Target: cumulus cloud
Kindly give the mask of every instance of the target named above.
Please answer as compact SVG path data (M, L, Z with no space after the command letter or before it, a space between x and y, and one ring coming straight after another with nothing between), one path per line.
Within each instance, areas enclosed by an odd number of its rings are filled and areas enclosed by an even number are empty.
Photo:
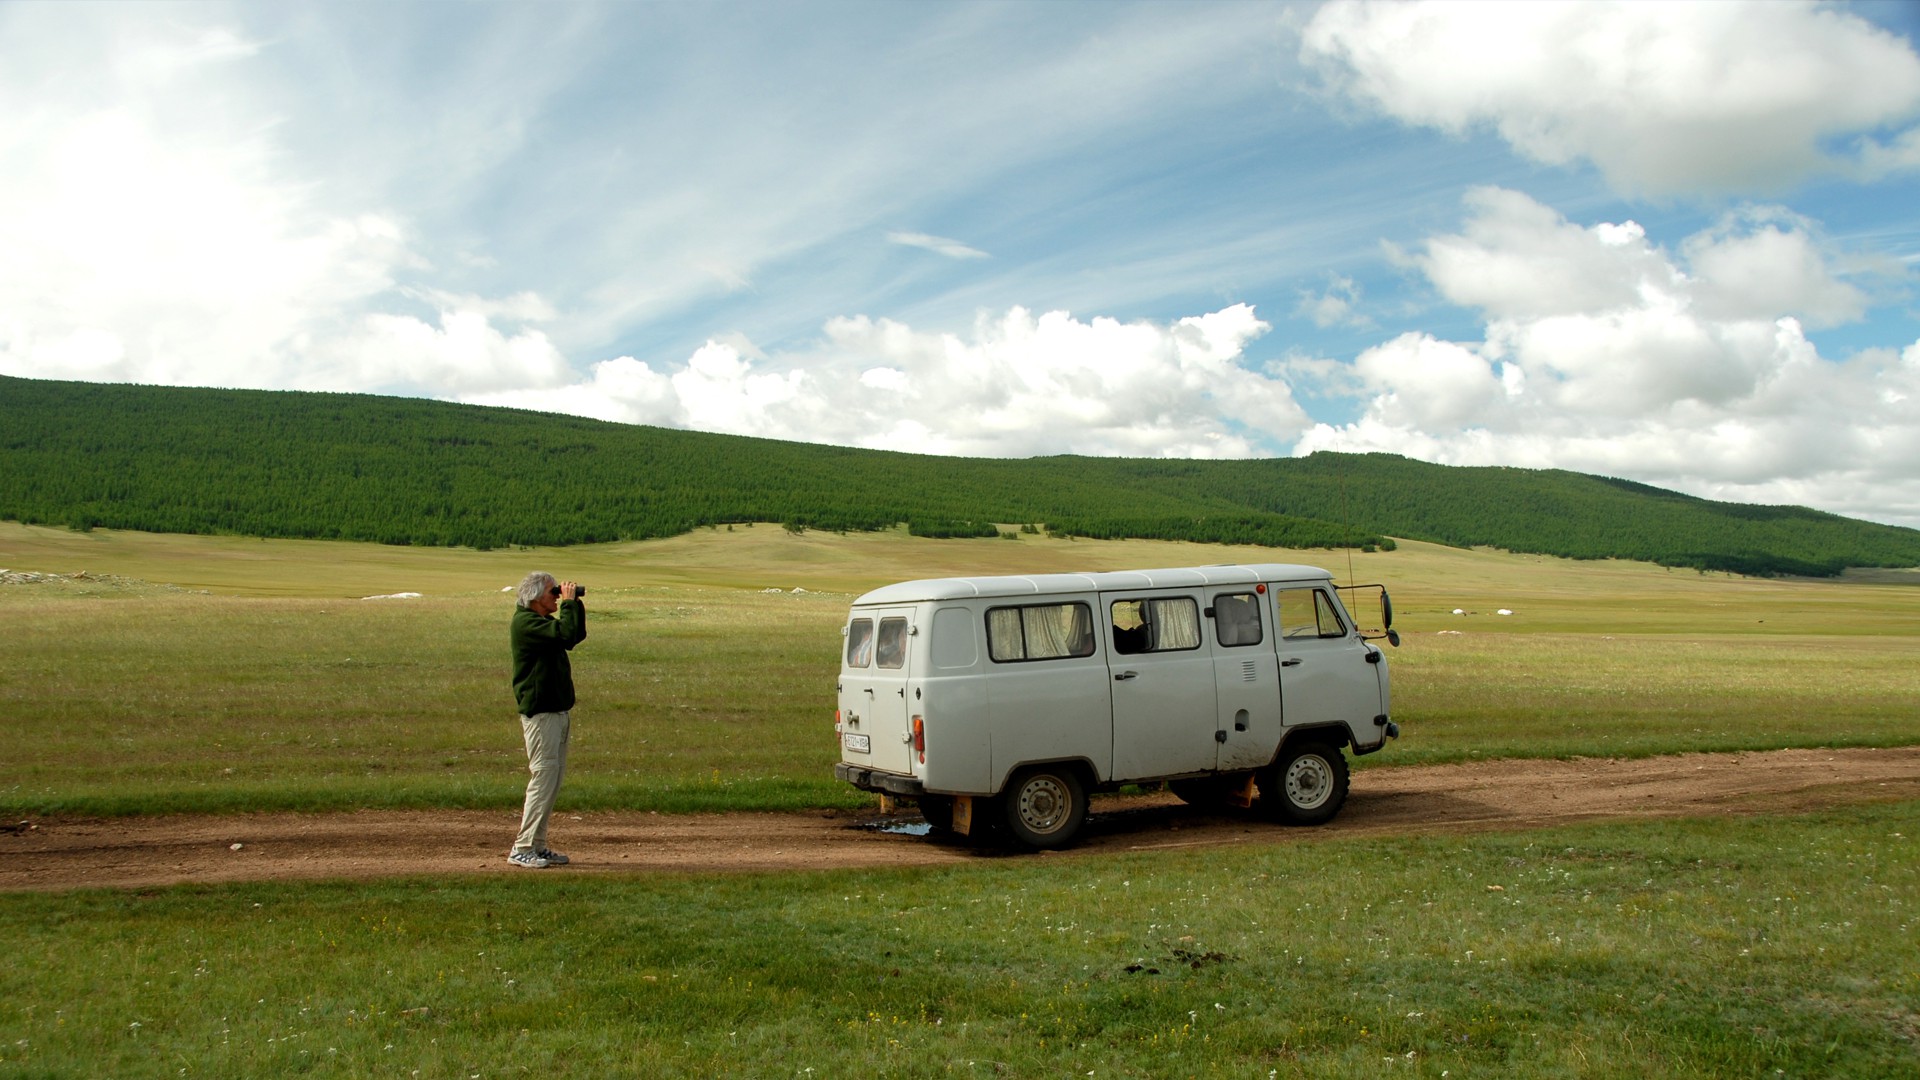
M1467 197L1468 218L1459 233L1437 236L1408 258L1441 294L1483 314L1484 340L1458 343L1412 332L1364 352L1354 364L1367 401L1361 417L1347 425L1318 424L1296 444L1296 454L1325 449L1392 451L1446 463L1523 465L1632 477L1706 495L1745 501L1806 503L1885 521L1920 524L1920 498L1912 473L1920 438L1920 348L1865 351L1839 362L1822 357L1805 332L1806 323L1857 317L1862 291L1834 270L1836 257L1807 223L1765 208L1742 210L1669 252L1631 221L1579 227L1522 194L1484 189Z
M230 30L161 22L96 27L102 83L96 94L40 93L57 72L8 71L0 81L0 140L10 164L0 178L0 373L26 377L196 385L460 394L558 386L573 378L565 359L537 325L556 318L552 305L530 291L498 299L402 286L402 279L430 269L414 249L407 222L381 208L325 204L312 180L290 168L277 116L240 88L262 48Z
M467 396L465 400L544 407L625 421L925 453L1006 456L1064 453L1189 457L1254 456L1290 442L1309 423L1283 379L1244 366L1245 347L1269 328L1246 304L1166 324L1077 318L1066 312L1033 313L1020 308L978 321L968 336L925 332L891 320L859 316L831 319L820 342L808 350L774 356L756 355L748 343L709 341L677 369L659 369L627 357L594 365L590 377L563 388Z
M1877 175L1920 165L1920 137L1910 125L1920 110L1920 60L1907 42L1843 11L1823 5L1763 3L1662 4L1633 2L1510 4L1435 2L1395 4L1337 0L1321 8L1302 31L1301 54L1334 91L1404 122L1458 134L1488 128L1532 160L1558 165L1588 159L1621 191L1649 194L1778 190L1818 173ZM1844 155L1831 144L1849 136L1854 142Z
M442 310L433 324L413 316L376 313L365 316L357 326L306 353L309 363L294 375L296 385L312 389L352 389L377 386L425 390L448 396L512 389L552 387L566 383L574 374L566 359L540 330L529 327L510 333L495 326L483 310Z

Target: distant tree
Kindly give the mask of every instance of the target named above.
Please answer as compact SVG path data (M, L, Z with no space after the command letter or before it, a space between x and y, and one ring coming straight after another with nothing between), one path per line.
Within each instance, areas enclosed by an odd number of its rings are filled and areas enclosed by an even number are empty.
M512 548L665 537L719 524L779 521L788 532L906 529L919 536L997 536L996 522L1024 522L1019 534L1177 540L1276 547L1369 546L1392 552L1397 538L1587 559L1620 558L1751 575L1831 575L1851 566L1920 566L1920 531L1852 520L1803 508L1717 503L1622 480L1551 470L1438 466L1387 454L1314 454L1304 458L1228 461L1055 457L1014 460L946 458L672 430L448 403L357 395L86 384L0 377L0 518L57 526L372 541L394 544Z

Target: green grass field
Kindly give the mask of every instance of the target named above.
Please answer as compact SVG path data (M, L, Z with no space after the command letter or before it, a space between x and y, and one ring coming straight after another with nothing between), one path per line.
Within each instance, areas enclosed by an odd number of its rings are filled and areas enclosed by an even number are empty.
M491 552L0 527L0 568L90 576L0 587L0 616L32 631L14 635L0 685L9 715L36 728L0 765L0 814L517 805L525 767L505 678L506 586L535 566L590 583L590 638L574 656L581 701L565 806L670 810L852 805L862 797L831 779L833 686L841 625L851 595L890 581L921 576L1284 559L1320 563L1347 577L1347 552L1285 552L1146 542L926 541L891 535L790 534L774 526L711 531L663 541L560 551ZM1391 654L1402 740L1360 764L1371 767L1495 756L1628 755L1820 745L1894 745L1915 741L1920 643L1920 575L1871 582L1751 580L1611 562L1582 563L1408 544L1396 552L1352 555L1352 574L1393 588L1405 645ZM425 594L415 601L359 599L405 591Z
M1905 1077L1920 1071L1920 837L1909 805L1790 817L1576 827L1516 834L1338 843L1322 839L1167 853L992 860L951 869L581 880L555 874L329 885L260 885L0 898L11 962L0 969L0 1076L135 1076L1154 1077Z
M1805 815L1586 826L1497 835L1352 841L1292 831L1273 842L1176 852L985 859L952 869L582 879L555 873L312 885L272 884L0 896L13 963L0 966L0 1077L185 1076L1350 1076L1920 1077L1920 813L1897 801ZM575 657L582 697L563 808L759 808L863 801L830 782L832 687L840 622L851 594L891 580L932 575L1273 560L1319 563L1347 577L1346 554L1055 540L916 541L897 535L791 535L769 526L601 548L493 553L0 527L0 569L88 576L0 586L0 610L13 623L0 688L13 739L0 763L0 804L9 815L517 804L525 770L504 677L506 586L535 566L590 583L591 635ZM1402 739L1366 767L1496 756L1606 755L1920 742L1920 590L1913 575L1888 573L1830 581L1749 580L1621 563L1576 563L1414 545L1353 558L1354 577L1391 586L1407 643L1391 655ZM406 590L420 600L361 600Z

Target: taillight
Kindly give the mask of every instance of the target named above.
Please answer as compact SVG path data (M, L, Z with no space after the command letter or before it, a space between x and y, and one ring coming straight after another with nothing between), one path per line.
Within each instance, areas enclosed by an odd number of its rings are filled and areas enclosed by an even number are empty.
M834 716L834 729L837 735L842 732L842 712L836 708Z
M923 716L915 715L912 719L913 747L921 764L925 763L925 744L924 721Z

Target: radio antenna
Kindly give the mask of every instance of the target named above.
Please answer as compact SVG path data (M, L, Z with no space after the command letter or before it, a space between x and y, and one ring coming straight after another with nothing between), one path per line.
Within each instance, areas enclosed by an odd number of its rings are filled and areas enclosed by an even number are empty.
M1357 584L1353 566L1354 528L1348 492L1345 464L1345 454L1337 458L1336 471L1342 497L1344 525L1347 536L1347 558L1349 573L1349 588Z

